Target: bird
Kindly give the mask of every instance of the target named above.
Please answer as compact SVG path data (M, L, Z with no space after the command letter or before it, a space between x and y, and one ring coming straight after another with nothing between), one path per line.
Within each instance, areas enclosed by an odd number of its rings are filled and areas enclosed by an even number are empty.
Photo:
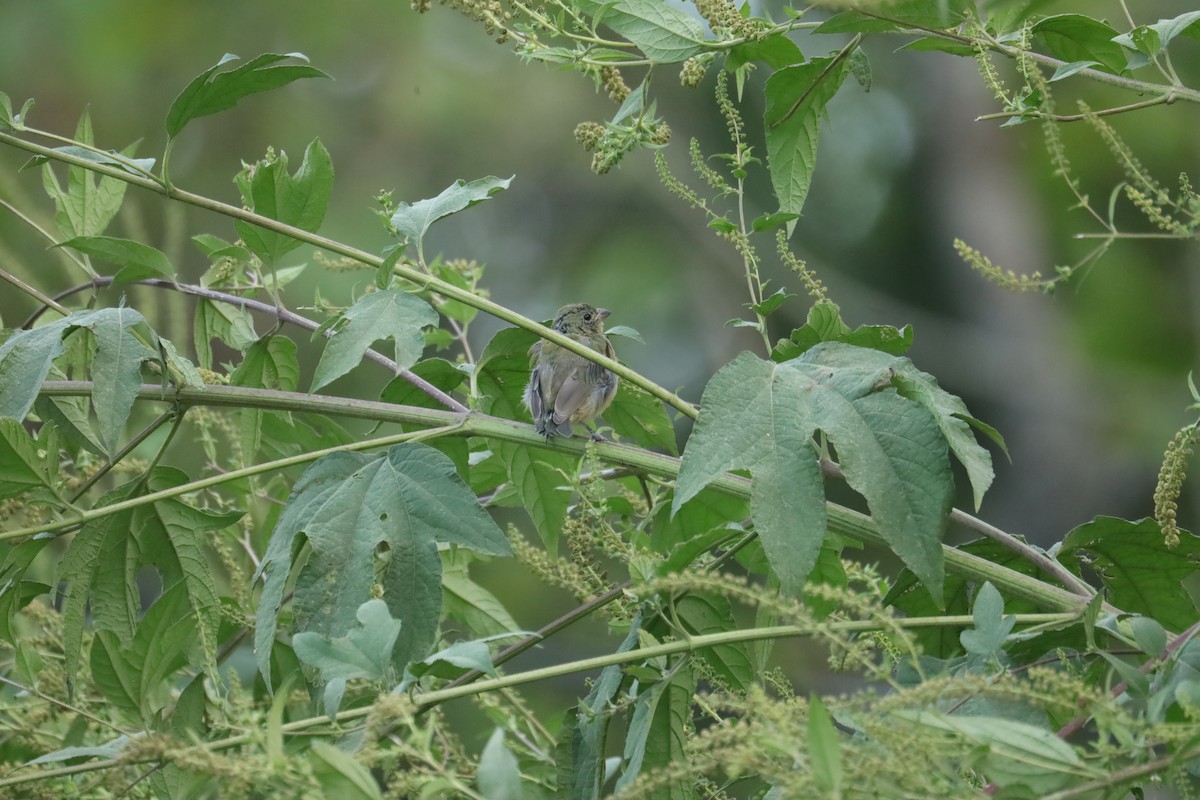
M603 438L587 423L608 408L618 390L618 377L611 371L550 341L540 340L530 348L531 374L524 395L524 402L531 414L537 432L548 439L555 436L569 437L573 435L573 422L583 423L595 441ZM603 322L610 314L610 310L574 302L559 309L552 324L554 330L612 359L616 358L615 351L603 331Z

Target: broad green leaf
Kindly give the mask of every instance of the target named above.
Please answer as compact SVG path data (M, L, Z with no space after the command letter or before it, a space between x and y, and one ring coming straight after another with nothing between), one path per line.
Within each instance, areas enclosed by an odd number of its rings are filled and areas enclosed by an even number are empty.
M174 344L169 340L163 337L158 337L159 353L160 357L159 362L165 366L172 382L179 386L203 389L206 385L202 377L191 360L180 354Z
M826 105L837 92L848 73L847 59L815 58L803 64L782 69L772 74L766 81L766 109L764 117L769 173L779 205L779 213L800 215L811 183L816 156L820 124ZM788 235L794 230L796 221L787 222Z
M411 368L411 372L444 392L449 393L458 388L468 377L466 373L444 359L432 358L414 364ZM428 408L443 408L443 405L404 377L396 377L381 391L380 398L382 402Z
M131 642L127 643L108 631L99 631L93 640L90 657L92 675L99 690L113 704L147 723L172 699L164 681L189 663L189 653L196 645L196 629L185 591L178 585L166 590L153 604L140 622Z
M174 279L174 268L164 253L152 247L133 240L103 236L79 236L60 243L56 247L68 247L103 260L120 265L120 269L113 278L113 285L150 278L159 278Z
M1110 73L1121 73L1126 67L1126 55L1120 45L1113 40L1119 32L1103 21L1081 14L1061 14L1040 19L1031 28L1034 46L1049 55L1066 62L1097 61L1100 68Z
M93 429L88 413L88 400L83 397L57 397L39 396L34 402L34 410L42 420L53 424L70 445L86 450L96 455L103 456L103 450Z
M901 355L911 347L913 340L913 329L907 325L900 329L883 325L864 325L852 330L842 319L839 307L830 301L822 300L817 302L810 308L805 326L793 330L790 338L780 340L772 350L772 359L779 362L794 358L823 341L837 341L878 350L895 355Z
M631 439L643 447L662 450L673 455L678 452L674 428L668 416L663 402L636 386L626 382L620 386L612 404L602 416L620 436Z
M840 797L843 789L843 775L839 737L831 716L818 696L812 696L808 704L807 737L808 750L814 781L824 797Z
M1096 61L1087 60L1065 63L1059 66L1050 78L1050 82L1054 82L1071 76L1086 69L1101 65Z
M644 771L651 773L678 765L686 760L686 745L689 734L688 727L692 701L696 688L696 679L691 668L685 665L670 679L642 689L637 697L627 733L624 751L624 769L615 786L617 795ZM671 780L667 789L658 796L674 798L695 798L692 780L686 776L679 776Z
M578 456L493 439L488 445L504 465L510 480L552 557L557 554L557 543L572 493L562 487L569 485L568 477L577 470ZM481 410L485 413L530 424L532 420L521 399L530 376L528 348L537 340L535 335L518 327L498 331L484 351L477 366L477 385L481 398Z
M1002 651L1005 643L1015 624L1015 616L1004 614L1004 602L1000 594L990 582L985 582L976 596L972 612L975 628L960 633L960 639L966 651L970 654L986 658L996 658Z
M940 0L933 2L926 0L901 0L887 4L876 16L856 11L848 11L835 15L816 28L815 32L826 34L891 32L909 30L954 28L962 22L966 13L975 11L973 0Z
M160 573L164 585L178 586L192 610L197 635L207 668L215 669L220 620L220 602L214 579L214 571L206 555L208 533L229 527L241 517L241 512L214 513L191 507L175 497L139 508L134 514L138 546L137 561L154 565ZM147 480L147 491L154 492L182 485L188 481L187 475L173 468L158 467Z
M608 337L614 336L627 338L644 345L645 341L639 332L635 329L629 326L623 325L617 325L605 329L605 332Z
M730 603L726 597L710 593L691 592L679 598L676 604L676 612L689 633L696 635L703 635L728 632L739 628ZM734 692L747 692L755 678L754 671L747 649L742 643L703 648L699 654L713 671Z
M60 320L38 328L17 331L0 345L0 417L7 417L20 421L24 419L37 398L39 390L49 374L53 361L65 351L63 339L67 326L64 320Z
M86 747L69 747L51 752L27 762L28 765L35 765L59 762L75 758L85 758L89 757L107 759L117 758L130 742L130 736L122 735L102 745Z
M438 325L438 315L427 302L407 292L389 289L367 293L340 316L333 334L329 339L314 374L312 392L317 390L345 374L360 362L367 349L377 340L389 338L393 340L397 369L406 369L418 361L424 348L423 327Z
M1129 620L1135 640L1142 651L1148 655L1156 657L1162 654L1167 644L1167 635L1162 625L1152 618L1138 615Z
M433 675L445 679L454 679L474 669L492 677L496 677L496 672L486 640L485 639L457 642L427 657L421 661L410 663L406 670L413 676ZM500 636L511 636L517 634L505 633Z
M281 152L274 159L266 159L244 169L235 179L245 204L258 214L309 232L317 232L324 218L333 184L333 168L329 154L318 138L308 145L301 164L293 175L288 173L288 154ZM300 246L302 242L292 237L238 220L235 226L246 247L270 267L276 266L282 256Z
M117 451L120 437L133 407L137 391L141 384L141 369L143 361L155 359L156 354L134 336L130 329L145 322L141 314L131 308L121 306L94 311L95 316L83 325L93 333L96 348L92 368L93 387L92 400L98 423L98 433L107 453L111 455Z
M43 168L43 187L56 206L55 221L62 238L68 239L81 236L89 236L102 233L119 210L128 184L124 181L108 176L101 177L79 166L70 165L67 169L67 187L63 188L49 163L44 163ZM93 132L89 114L85 112L78 124L74 138L86 145L93 145ZM127 154L131 154L134 149L131 145Z
M897 711L893 715L916 726L949 734L960 740L977 746L972 758L974 765L985 779L1005 788L1023 786L1038 796L1044 796L1067 785L1079 777L1099 777L1099 772L1088 767L1072 746L1045 728L1000 717L949 715L927 711Z
M124 152L104 151L72 145L53 148L54 152L91 162L100 165L118 168L132 175L144 178L150 176L156 162L155 158L132 158L136 146L130 145ZM29 165L39 165L52 163L48 157L37 156L30 160ZM122 184L126 182L113 178L107 178ZM100 177L102 182L106 177ZM112 186L112 191L118 187Z
M972 45L936 36L929 36L916 39L900 49L921 52L942 52L964 57L975 56L975 50Z
M491 176L466 183L460 179L435 197L409 204L405 202L398 203L390 221L400 235L414 245L419 245L431 225L438 220L489 199L498 192L508 188L513 178L501 179Z
M382 795L368 767L337 747L324 741L314 742L308 753L308 762L321 789L324 797L342 800L381 800Z
M311 550L295 581L293 605L295 631L316 633L328 638L345 635L356 626L358 607L370 597L374 584L381 585L390 614L404 623L392 658L397 665L422 657L433 642L441 612L439 541L492 555L511 555L507 540L456 473L450 459L430 447L415 443L394 446L382 454L336 453L319 459L300 477L275 528L256 577L266 574L257 617L255 647L263 677L269 681L270 654L297 538L303 534Z
M293 648L300 661L319 670L322 682L326 683L325 700L325 711L331 717L337 714L347 681L359 678L382 682L392 674L391 661L393 650L402 628L402 623L392 618L386 603L378 599L371 599L361 605L356 612L358 626L349 630L346 635L329 638L312 631L297 633L293 638Z
M486 800L522 800L528 796L522 780L517 757L504 745L504 728L497 728L489 739L481 754L476 775L477 784L480 792Z
M299 380L299 369L294 341L284 336L274 335L258 340L247 349L242 361L229 376L230 385L287 391L295 391ZM247 407L238 409L237 414L239 434L244 458L249 461L255 458L261 444L264 415L272 412L265 412L261 409Z
M782 69L803 62L803 55L799 47L784 33L777 33L762 39L755 39L736 45L728 51L725 68L734 72L745 64L755 61L762 61L775 70Z
M1156 521L1150 518L1134 522L1112 517L1101 516L1072 530L1064 539L1058 554L1062 561L1074 559L1097 573L1103 582L1111 602L1125 611L1150 617L1172 630L1183 631L1196 621L1197 609L1183 583L1200 569L1200 538L1181 530L1179 546L1168 548Z
M1190 11L1170 19L1161 19L1155 24L1148 26L1158 34L1163 48L1168 47L1172 40L1179 35L1186 35L1192 38L1200 38L1200 11Z
M201 298L197 303L193 326L194 343L200 365L204 369L212 370L213 365L211 343L212 339L218 339L238 351L244 350L258 339L251 316L247 310L227 303L220 303Z
M55 484L58 468L58 452L38 447L38 443L31 438L21 423L14 419L0 417L0 500L16 497L27 492L40 489L47 495Z
M205 691L206 675L200 674L191 680L180 694L165 729L179 741L199 740L203 738L207 699ZM164 763L148 778L158 795L166 800L191 800L202 796L205 789L216 779L212 776L187 770L173 763Z
M329 77L326 73L307 64L278 64L289 59L307 62L307 57L300 53L281 55L268 53L259 56L234 69L224 72L217 71L239 57L228 53L216 64L198 75L173 102L166 118L166 131L169 139L174 139L191 120L232 108L243 98L251 94L276 89L302 78Z
M904 360L840 343L823 343L792 360L778 365L744 353L716 374L704 391L701 414L683 457L672 507L674 511L723 472L740 467L752 471L751 512L765 552L785 591L796 593L814 565L825 535L826 521L823 479L811 438L820 429L834 444L848 485L865 496L873 516L888 544L923 579L935 597L941 597L943 569L940 542L954 491L945 442L930 411L887 388Z
M447 617L465 626L470 633L479 637L495 635L518 630L519 626L500 600L491 592L472 580L469 575L464 550L453 554L442 552L443 571L442 575L443 609Z
M650 60L661 63L674 63L683 61L703 51L705 39L705 30L694 17L677 8L657 0L618 0L607 2L596 0L574 0L573 5L583 13L600 19L603 24L631 42Z

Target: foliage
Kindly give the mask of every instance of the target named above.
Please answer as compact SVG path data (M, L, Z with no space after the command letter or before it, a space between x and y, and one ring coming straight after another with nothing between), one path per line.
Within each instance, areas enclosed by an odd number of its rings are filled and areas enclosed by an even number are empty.
M98 146L86 112L71 139L33 126L34 105L0 93L0 144L34 155L56 230L30 223L87 281L72 288L0 271L38 309L0 342L0 646L4 663L0 791L14 797L704 797L1119 797L1160 781L1191 792L1200 764L1200 650L1191 587L1200 568L1200 541L1175 519L1198 422L1183 425L1164 456L1150 520L1096 516L1045 551L954 507L956 460L976 508L996 477L983 438L1003 449L1003 438L906 356L914 328L848 324L816 273L790 250L789 237L805 204L830 103L850 77L870 88L865 42L878 37L976 60L1006 125L1041 124L1051 167L1096 226L1097 246L1079 264L1018 276L962 241L957 250L982 276L1017 290L1056 288L1128 235L1122 200L1163 238L1195 239L1200 203L1185 174L1173 193L1149 173L1108 120L1156 105L1200 101L1173 66L1172 55L1200 35L1200 10L1142 25L1035 11L1039 4L923 0L787 6L782 22L720 0L677 6L650 0L558 0L542 5L449 1L521 57L589 75L618 106L612 118L576 129L599 174L670 142L650 80L677 64L684 86L699 86L715 64L713 107L729 133L729 151L707 156L694 138L687 149L700 191L654 160L665 189L701 215L746 276L746 315L727 324L756 331L763 350L739 355L710 377L699 408L648 378L489 298L481 263L425 256L429 228L507 190L513 178L458 179L433 199L375 198L391 246L376 254L320 235L333 187L333 156L313 137L296 169L274 148L234 175L240 206L181 190L168 166L190 122L305 78L329 77L300 54L224 57L187 84L166 114L167 146L156 160ZM538 336L618 373L623 387L605 418L612 441L542 439L520 401ZM210 266L194 285L149 243L106 235L130 185L221 214L237 233L199 232L193 241ZM316 295L313 320L295 312L293 253L308 245L375 274L344 308ZM1125 176L1105 210L1093 206L1068 158L1059 127L1077 121L1099 134ZM601 619L612 635L605 654L512 671L507 662L584 619ZM137 284L195 298L190 349L161 336L162 314L85 292ZM835 697L797 695L788 671L790 638L817 644L862 690ZM565 590L579 601L535 632L519 630L510 608L528 577ZM806 323L773 342L767 320L797 295L762 278L763 252L774 252L813 301ZM532 708L517 687L582 673L595 676L568 708ZM1137 94L1129 104L1059 114L1054 93L1096 83ZM394 377L378 398L321 394L367 362ZM776 207L751 220L745 196L763 155ZM476 356L470 328L481 312L508 323ZM830 36L830 53L802 54L795 33ZM449 720L438 706L470 697L479 717ZM484 578L491 562L523 576L502 588ZM314 365L288 324L324 342ZM953 546L942 541L951 525L985 537ZM860 497L869 515L843 505L842 483ZM680 456L674 423L695 422ZM865 562L895 555L901 570ZM271 323L261 336L251 310Z

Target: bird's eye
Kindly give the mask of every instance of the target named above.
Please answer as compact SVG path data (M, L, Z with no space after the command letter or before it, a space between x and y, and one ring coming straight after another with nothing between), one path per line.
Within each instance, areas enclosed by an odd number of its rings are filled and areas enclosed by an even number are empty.
M594 316L590 313L585 313L583 319L588 322L592 321L592 316Z

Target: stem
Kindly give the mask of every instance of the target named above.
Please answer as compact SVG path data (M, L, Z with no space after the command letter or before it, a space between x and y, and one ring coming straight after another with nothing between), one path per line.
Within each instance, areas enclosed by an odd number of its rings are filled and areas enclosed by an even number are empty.
M140 177L111 166L96 163L24 140L7 133L0 132L0 142L29 152L115 178L176 201L212 211L280 234L377 269L383 264L383 258L322 236L294 227L244 209L176 188L167 188L153 180ZM537 335L606 368L625 380L644 389L691 419L698 418L698 409L677 395L631 369L564 335L494 302L414 269L396 263L393 267L394 273L444 297L456 300ZM41 135L41 131L29 129L32 134Z
M318 323L282 307L247 298L194 285L179 284L163 279L142 279L131 283L180 292L186 295L204 298L214 302L221 302L273 316L282 321L308 331L313 331L320 327ZM467 407L449 395L408 369L397 369L397 363L375 350L369 349L364 353L365 358L385 367L449 409L462 413L470 411ZM110 285L114 279L110 277L98 277L89 282L71 287L56 294L52 301L59 300L90 288L98 288ZM28 327L36 320L42 310L38 310L21 327ZM327 330L323 335L327 338L332 336L332 332Z
M5 270L0 269L0 279L4 280L23 292L34 298L43 304L43 306L51 308L64 316L68 316L71 312L60 304L44 294L34 287L28 284Z
M1030 115L1038 119L1060 122L1073 122L1086 120L1091 116L1110 116L1159 105L1168 105L1173 103L1175 98L1172 92L1168 91L1164 94L1148 100L1100 110L1086 114L1068 114L1064 115L1039 112ZM975 118L976 122L997 119L1004 119L1021 116L1023 112L1011 111L1002 111L979 116Z
M166 422L176 415L175 410L168 410L155 419L144 429L135 436L77 489L69 499L72 504L81 497L97 482L112 470L115 466Z
M822 622L806 626L791 625L744 629L691 637L663 644L599 656L481 681L468 685L431 691L412 698L418 713L428 707L454 699L563 676L735 643L810 636L816 631L850 633L882 630L881 622L873 620L848 620L836 622ZM109 759L0 779L0 787L110 768L140 761L133 759ZM889 620L891 625L909 629L949 626L969 627L974 625L974 619L970 614ZM1014 615L1017 624L1066 624L1078 619L1078 612L1071 613ZM330 716L324 714L282 724L278 730L284 734L296 734L331 724ZM203 749L213 751L249 744L259 737L258 731L204 743ZM332 721L339 725L369 716L375 710L371 705L338 713Z
M301 455L224 474L151 495L88 511L85 515L0 534L0 542L57 530L141 504L150 503L249 475L306 463L330 452L367 449L433 435L483 436L581 456L587 446L595 447L597 455L607 462L674 480L678 475L681 459L622 444L607 442L590 443L581 438L546 440L526 424L472 412L468 416L440 410L337 397L232 386L208 386L203 389L182 387L170 396L170 401L184 408L189 406L248 407L306 412L439 427L426 431L362 442ZM946 570L980 581L989 581L1012 594L1030 600L1042 608L1065 611L1081 608L1087 602L1077 595L1043 581L942 544ZM831 502L827 504L829 531L887 547L889 545L872 519L866 515ZM749 499L751 479L726 473L708 484L718 492ZM74 396L90 394L93 383L84 381L44 382L41 393L48 396ZM140 399L163 400L161 386L143 385L136 394Z

